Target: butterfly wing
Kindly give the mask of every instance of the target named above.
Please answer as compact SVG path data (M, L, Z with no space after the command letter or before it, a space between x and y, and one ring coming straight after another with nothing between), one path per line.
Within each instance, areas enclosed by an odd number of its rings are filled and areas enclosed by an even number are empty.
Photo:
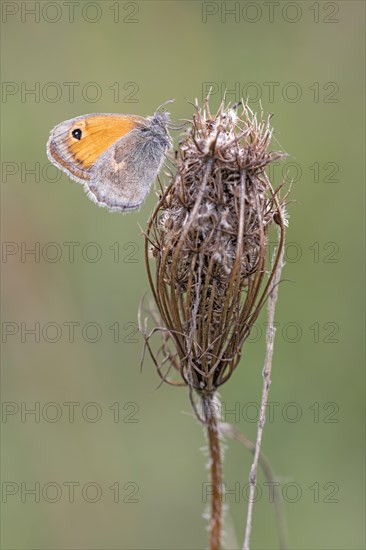
M112 211L126 212L132 210L138 209L144 201L153 181L160 169L164 159L164 155L170 144L164 134L160 135L153 132L147 127L136 127L119 140L100 156L92 169L90 179L87 184L88 196L94 201Z
M84 183L89 181L91 172L97 160L104 152L121 138L143 123L145 118L136 116L112 114L92 114L81 116L65 121L52 129L47 146L47 151L50 161L77 181Z

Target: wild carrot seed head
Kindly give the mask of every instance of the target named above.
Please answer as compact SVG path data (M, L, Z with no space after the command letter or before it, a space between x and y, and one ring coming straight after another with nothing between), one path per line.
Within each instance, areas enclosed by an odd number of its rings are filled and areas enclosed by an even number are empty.
M284 223L284 199L279 198L279 188L275 192L265 172L268 163L282 157L281 153L268 151L272 135L269 118L260 120L243 104L241 112L222 106L212 117L206 102L203 108L197 108L189 127L178 148L175 158L176 173L172 175L149 222L146 237L146 258L148 275L158 312L155 318L163 343L157 354L153 352L147 336L146 343L162 379L173 384L185 384L202 395L211 394L230 377L240 359L242 346L268 295L273 275L267 256L269 226L275 222L280 226L279 249L283 245ZM174 372L179 374L180 382L170 375Z

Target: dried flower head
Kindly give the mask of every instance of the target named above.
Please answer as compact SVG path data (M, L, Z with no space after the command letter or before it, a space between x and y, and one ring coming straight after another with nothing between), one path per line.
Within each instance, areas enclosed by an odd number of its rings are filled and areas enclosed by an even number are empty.
M241 102L240 110L222 105L216 115L211 115L206 101L203 108L198 107L175 155L176 172L161 193L159 202L148 223L145 248L147 271L157 310L154 314L156 328L148 335L145 327L139 326L145 334L145 341L162 380L173 385L189 385L191 397L195 390L201 397L212 396L216 389L228 380L239 362L243 345L270 291L277 263L268 264L268 235L271 224L276 223L280 229L278 233L277 260L280 256L284 240L284 200L279 197L280 187L274 190L265 172L268 163L281 157L281 153L268 151L272 133L269 119L259 119ZM149 337L157 331L162 335L162 344L157 353L153 351Z

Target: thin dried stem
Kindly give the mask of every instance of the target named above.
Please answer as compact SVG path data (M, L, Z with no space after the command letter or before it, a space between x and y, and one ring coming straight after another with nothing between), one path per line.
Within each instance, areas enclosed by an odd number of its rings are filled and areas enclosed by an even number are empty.
M258 462L267 481L273 489L273 500L276 516L276 522L279 540L279 545L281 550L288 550L288 537L286 520L282 504L282 500L281 493L278 487L278 483L269 461L264 454L260 452ZM243 445L254 455L256 447L254 443L243 434L234 425L227 423L219 423L219 430L226 436L235 439Z
M245 534L243 546L243 550L250 550L250 540L252 528L253 516L253 509L257 476L257 470L260 457L262 439L266 413L266 409L271 381L271 373L275 334L274 322L276 301L277 301L279 284L283 265L284 248L282 248L273 279L273 286L268 298L268 325L266 339L266 352L263 371L262 370L263 380L263 384L261 404L253 462L251 467L249 479L250 487ZM279 231L282 231L280 226Z

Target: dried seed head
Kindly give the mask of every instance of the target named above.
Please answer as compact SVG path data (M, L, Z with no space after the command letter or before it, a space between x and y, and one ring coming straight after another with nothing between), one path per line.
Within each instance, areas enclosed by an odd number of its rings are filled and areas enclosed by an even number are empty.
M164 341L157 355L153 353L147 335L146 343L163 380L170 383L179 384L171 375L174 370L184 383L201 394L211 394L229 378L239 361L242 346L268 294L273 274L271 270L266 278L267 262L268 230L273 221L280 226L279 248L283 247L284 221L284 203L273 189L265 172L268 163L281 157L280 153L268 151L272 133L268 120L259 119L244 105L240 115L233 109L221 107L216 115L211 115L206 101L204 108L197 108L189 127L175 155L176 174L171 177L149 222L146 237L146 258L148 274L158 312L155 317ZM151 262L155 263L156 275L152 275ZM148 248L153 258L150 262Z

